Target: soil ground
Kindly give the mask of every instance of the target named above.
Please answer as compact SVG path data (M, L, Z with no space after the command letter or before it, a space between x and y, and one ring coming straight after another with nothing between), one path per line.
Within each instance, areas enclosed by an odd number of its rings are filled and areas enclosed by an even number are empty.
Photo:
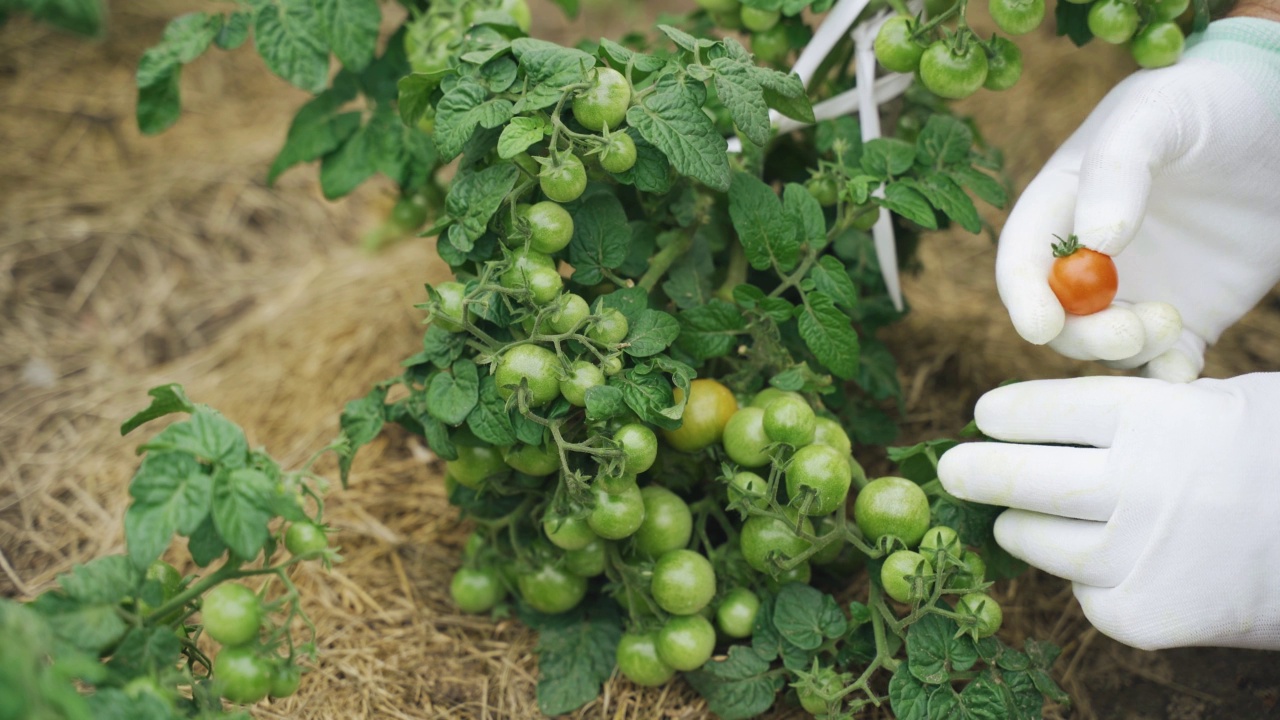
M372 258L357 250L359 235L377 222L394 200L392 187L375 183L337 205L320 199L313 168L294 169L273 189L262 178L303 95L268 74L249 48L205 57L184 71L184 119L160 138L140 138L132 118L132 71L142 50L157 39L167 19L195 3L139 0L114 4L109 38L92 44L17 20L0 33L0 376L0 595L26 597L41 591L72 564L123 548L121 526L136 439L118 437L118 422L145 404L145 388L165 382L183 382L194 399L216 405L285 463L295 465L332 437L341 405L389 374L419 343L421 284L445 277L429 242L404 243ZM304 569L299 580L320 630L324 661L295 698L254 709L263 718L533 717L533 637L516 623L461 616L451 608L442 580L454 569L466 531L445 503L438 473L419 443L389 432L360 458L349 490L334 488L328 506L346 559L330 576ZM1132 720L1258 719L1280 717L1280 659L1275 654L1193 649L1150 653L1125 648L1092 631L1064 582L1033 572L999 587L1010 642L1034 635L1064 647L1057 676L1076 701L1073 708L1048 708L1045 717ZM946 233L923 243L922 270L904 283L913 313L888 335L908 391L904 441L953 434L966 420L978 395L1007 378L1063 377L1101 371L1025 345L1013 334L993 289L994 244L986 237ZM1026 79L1007 94L982 93L961 105L1005 152L1013 185L1020 189L1112 84L1134 68L1120 48L1075 49L1046 29L1024 41ZM1273 297L1233 329L1211 353L1207 374L1220 377L1280 366L1280 303ZM616 678L582 716L625 718L705 718L705 708L682 683L645 693ZM648 27L656 4L591 6L572 24L544 4L535 5L535 35L562 39Z

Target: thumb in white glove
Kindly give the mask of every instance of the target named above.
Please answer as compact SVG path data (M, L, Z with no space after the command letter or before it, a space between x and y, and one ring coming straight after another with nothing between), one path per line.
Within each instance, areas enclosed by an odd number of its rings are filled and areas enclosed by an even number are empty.
M1071 358L1108 361L1109 366L1127 369L1143 366L1146 375L1173 381L1190 381L1202 371L1204 348L1241 317L1280 279L1280 24L1246 17L1213 22L1205 33L1194 37L1182 60L1167 69L1137 72L1110 92L1081 127L1051 159L1018 201L999 240L996 283L1018 334L1034 344L1047 344ZM1092 316L1067 316L1048 285L1054 237L1073 234L1088 248L1114 257L1120 279L1115 305Z
M1280 374L1253 374L1224 381L1204 379L1185 385L1139 378L1103 377L1025 382L993 390L980 399L974 415L984 434L1009 443L970 443L954 447L941 458L938 475L946 490L959 498L1009 507L996 521L995 536L1002 547L1032 565L1069 580L1086 616L1100 631L1124 643L1145 649L1198 645L1280 649L1280 456L1274 449L1280 426Z

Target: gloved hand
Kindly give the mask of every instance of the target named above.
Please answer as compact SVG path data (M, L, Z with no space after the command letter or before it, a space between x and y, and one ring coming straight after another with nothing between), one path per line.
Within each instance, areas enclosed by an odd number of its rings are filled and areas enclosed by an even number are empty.
M1073 136L1055 154L1018 200L999 241L996 282L1018 334L1031 343L1046 344L1071 358L1101 360L1124 370L1143 366L1146 375L1185 383L1202 371L1204 349L1262 298L1280 277L1280 23L1250 18L1234 18L1213 22L1205 33L1191 38L1182 60L1169 68L1135 73L1111 91ZM1065 238L1074 232L1085 246L1115 257L1120 286L1114 306L1090 316L1067 316L1047 284L1055 234Z
M1203 379L1187 385L1130 377L1092 377L1019 383L993 390L980 399L974 415L984 434L1008 443L966 443L947 451L939 462L939 478L947 491L962 499L1011 507L996 519L995 538L1007 551L1031 564L1071 581L1086 617L1102 632L1126 644L1145 649L1195 645L1280 649L1280 455L1274 450L1280 426L1280 374L1254 374L1223 381Z

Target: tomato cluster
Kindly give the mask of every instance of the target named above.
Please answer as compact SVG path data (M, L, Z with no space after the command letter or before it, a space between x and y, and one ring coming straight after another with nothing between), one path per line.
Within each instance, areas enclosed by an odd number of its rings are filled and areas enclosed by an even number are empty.
M1093 36L1110 44L1127 45L1136 62L1144 68L1158 68L1173 64L1180 56L1185 44L1185 36L1177 21L1189 8L1190 0L1068 0L1076 4L1088 6L1087 25Z

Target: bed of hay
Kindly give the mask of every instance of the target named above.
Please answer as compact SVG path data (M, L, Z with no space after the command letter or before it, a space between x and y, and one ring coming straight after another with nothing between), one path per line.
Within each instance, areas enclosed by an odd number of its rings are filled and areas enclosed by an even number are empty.
M375 258L360 252L357 240L393 203L393 188L375 183L337 205L320 199L313 166L292 171L274 189L264 186L265 171L303 95L267 73L250 48L214 54L188 67L182 80L184 116L173 130L157 138L140 138L133 120L133 67L181 4L153 1L114 4L109 39L92 44L19 21L0 29L0 458L0 595L30 598L73 564L123 548L121 522L138 439L118 436L119 422L146 404L145 389L164 382L184 383L191 397L218 407L286 465L298 463L334 435L339 408L397 367L419 344L422 284L446 276L428 241L406 242ZM360 455L349 489L330 492L327 515L346 560L329 573L304 566L298 579L320 632L322 660L294 698L255 707L262 718L535 718L533 636L517 623L460 615L448 600L446 584L467 531L445 502L440 477L423 446L390 431ZM1076 700L1073 709L1049 708L1048 718L1255 718L1274 714L1280 680L1268 655L1230 652L1145 653L1124 648L1091 631L1064 582L1034 572L994 590L1006 608L1006 639L1047 638L1064 647L1057 677ZM929 238L922 251L923 269L904 283L915 312L889 335L908 394L904 441L951 434L964 424L978 395L1003 380L1097 372L1017 340L997 299L992 276L994 248L989 238L952 234ZM1112 47L1076 51L1065 41L1047 36L1028 43L1027 80L1006 94L983 93L963 104L1005 151L1019 188L1131 63ZM581 716L607 718L706 717L706 707L683 683L643 692L616 677ZM1280 313L1271 301L1231 331L1210 357L1208 374L1224 376L1277 366ZM591 9L567 26L556 11L537 6L535 34L563 38L649 24L641 10Z

